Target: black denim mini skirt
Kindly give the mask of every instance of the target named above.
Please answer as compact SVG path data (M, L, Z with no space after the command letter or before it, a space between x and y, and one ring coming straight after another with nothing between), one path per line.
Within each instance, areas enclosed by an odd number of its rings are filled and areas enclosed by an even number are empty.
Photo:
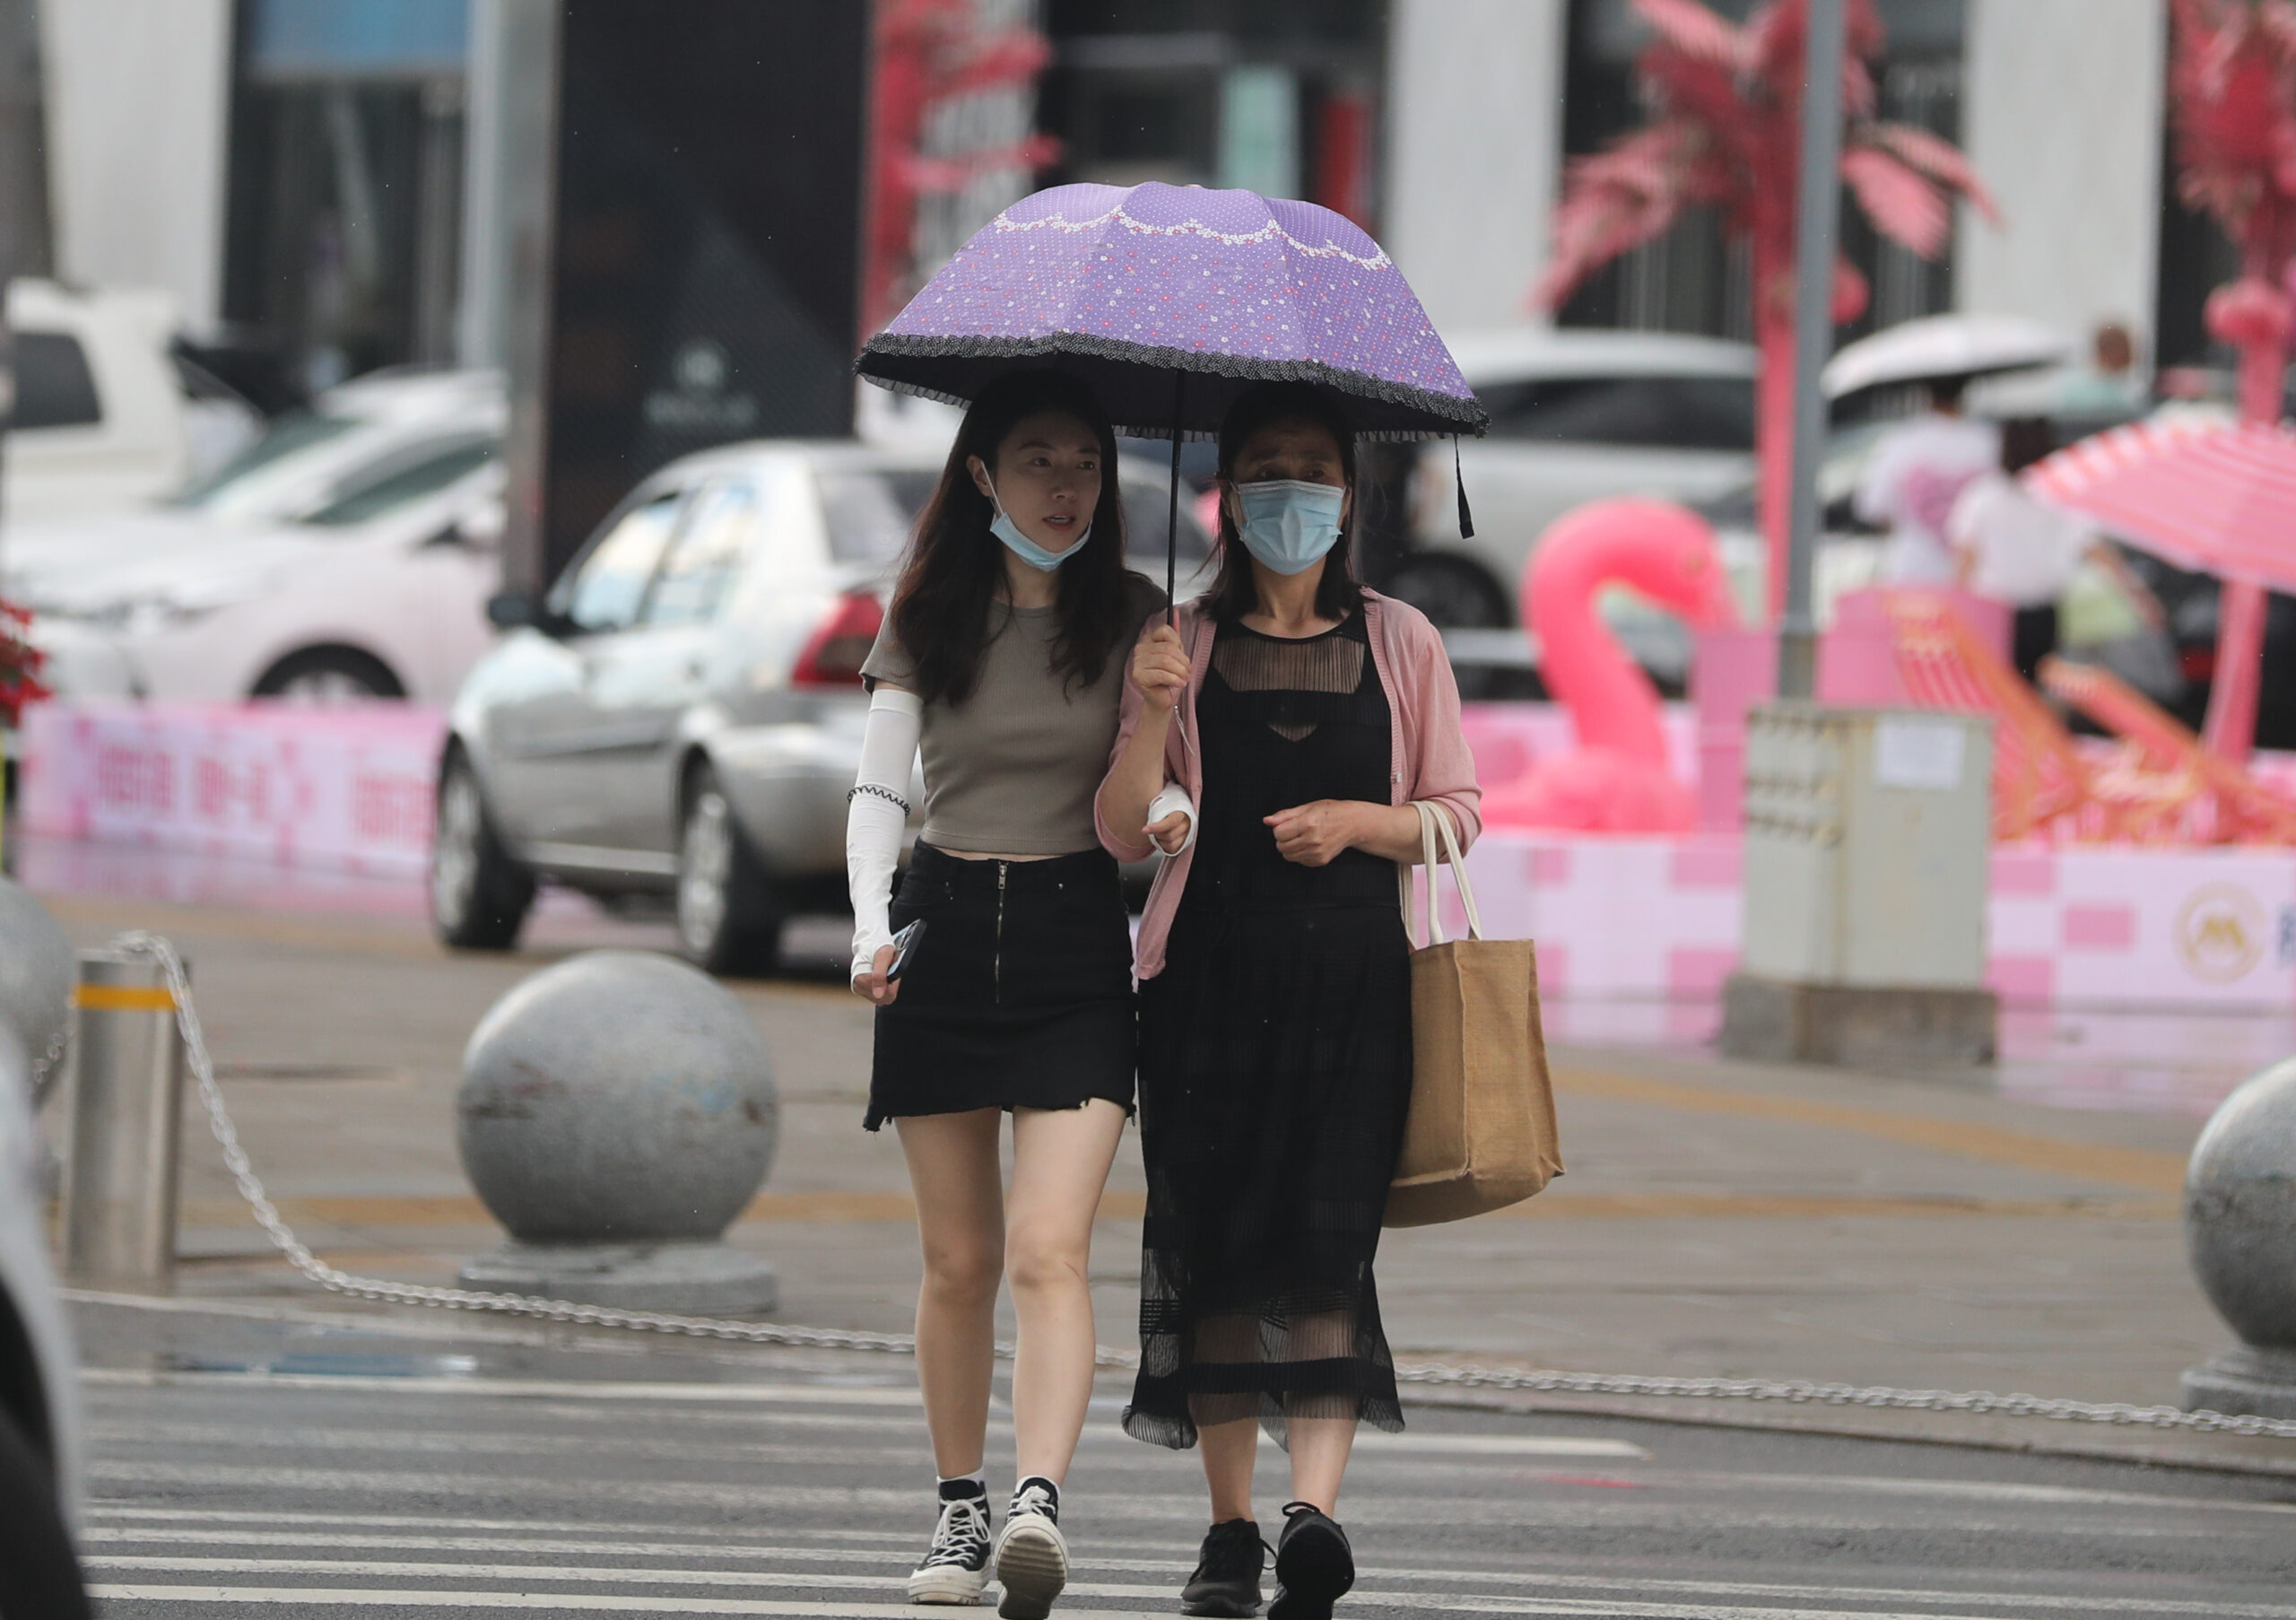
M892 1118L998 1108L1072 1109L1100 1097L1133 1109L1137 1037L1131 934L1115 859L1102 849L1031 861L962 859L919 842L890 910L896 930L920 918L927 925L902 976L898 1000L876 1011L867 1129Z

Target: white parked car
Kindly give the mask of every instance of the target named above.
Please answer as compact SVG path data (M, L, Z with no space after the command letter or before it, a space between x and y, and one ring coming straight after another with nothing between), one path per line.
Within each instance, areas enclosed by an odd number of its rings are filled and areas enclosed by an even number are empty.
M515 942L540 878L596 894L671 893L683 949L711 970L771 965L788 914L844 906L844 826L867 706L858 670L882 624L887 590L918 511L935 487L947 447L927 441L904 446L761 440L690 455L652 475L619 505L540 604L507 593L493 611L511 631L476 667L454 704L440 772L430 905L439 936L457 947L504 949ZM1168 484L1163 471L1127 458L1120 466L1133 567L1162 579ZM1200 590L1210 544L1185 502L1179 509L1180 595Z
M187 483L180 475L135 509L12 524L0 533L0 597L36 598L58 577L125 568L282 521L302 520L354 497L363 489L408 477L420 466L463 463L476 445L498 446L507 425L508 405L502 378L493 370L380 372L327 391L308 409L283 415L223 465ZM11 434L3 483L13 483L19 440Z
M1752 476L1756 350L1746 344L1676 334L1527 328L1457 337L1449 344L1465 379L1492 415L1490 436L1459 441L1460 461L1477 533L1465 541L1457 532L1451 441L1423 446L1413 480L1413 549L1399 560L1387 587L1448 629L1512 626L1521 570L1539 534L1561 514L1591 500L1624 495L1662 496L1693 504L1722 496Z
M484 605L499 582L502 479L497 440L481 434L451 453L422 454L291 523L248 525L126 565L51 574L33 580L22 599L34 610L31 640L49 656L42 678L58 695L213 701L271 696L317 701L403 697L443 705L491 640Z
M0 523L11 526L131 509L167 494L257 432L257 413L222 385L171 354L178 314L170 296L155 292L81 292L29 278L13 282L7 289L7 318L13 334L15 396L0 485Z

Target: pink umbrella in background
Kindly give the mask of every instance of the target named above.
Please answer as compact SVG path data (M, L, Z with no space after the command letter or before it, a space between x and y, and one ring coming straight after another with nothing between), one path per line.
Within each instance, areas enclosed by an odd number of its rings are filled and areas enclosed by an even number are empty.
M2222 423L2168 421L2135 423L2094 436L2048 457L2023 475L2033 493L2088 516L2109 532L2184 569L2214 574L2229 585L2296 592L2296 431L2266 422ZM2254 714L2262 662L2255 657L2219 662L2211 713ZM2253 737L2210 736L2209 745L2226 758L2246 759Z

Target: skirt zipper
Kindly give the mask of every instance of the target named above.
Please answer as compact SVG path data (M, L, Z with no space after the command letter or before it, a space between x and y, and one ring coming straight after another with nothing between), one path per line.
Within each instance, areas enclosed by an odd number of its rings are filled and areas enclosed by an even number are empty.
M993 955L993 1000L1001 1006L1001 976L1002 942L1004 919L1006 887L1009 863L1001 860L997 863L998 879L998 892L995 945Z

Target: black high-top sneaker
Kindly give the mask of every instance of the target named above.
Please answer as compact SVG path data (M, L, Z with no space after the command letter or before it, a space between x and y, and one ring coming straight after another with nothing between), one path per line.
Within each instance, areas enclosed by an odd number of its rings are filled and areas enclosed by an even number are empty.
M1068 1561L1065 1543L1058 1528L1059 1487L1042 1476L1029 1476L1016 1487L995 1548L996 1575L1004 1590L997 1610L1003 1620L1044 1620L1065 1582Z
M976 1605L987 1582L991 1545L986 1491L976 1480L952 1480L942 1485L940 1513L927 1555L907 1581L909 1601L920 1604Z
M1234 1620L1257 1616L1262 1600L1260 1583L1267 1550L1255 1521L1238 1519L1212 1524L1204 1540L1196 1568L1183 1590L1181 1611L1186 1616L1222 1616Z
M1286 1521L1277 1544L1274 1567L1278 1584L1276 1594L1267 1611L1267 1620L1330 1620L1334 1602L1352 1588L1355 1574L1351 1546L1342 1528L1311 1503L1295 1501L1283 1508Z

